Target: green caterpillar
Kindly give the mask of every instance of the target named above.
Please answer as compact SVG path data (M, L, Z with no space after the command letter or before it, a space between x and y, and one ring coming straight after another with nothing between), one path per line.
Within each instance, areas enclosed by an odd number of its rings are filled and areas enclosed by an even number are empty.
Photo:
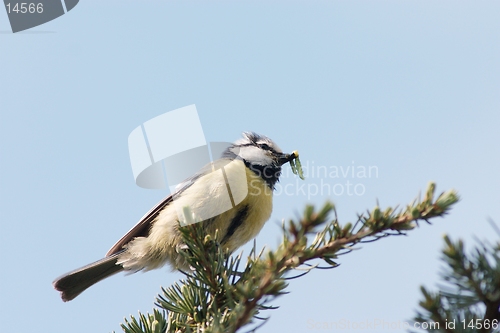
M303 173L298 151L293 151L292 153L294 156L294 158L289 162L292 169L292 172L297 175L303 180L305 179Z

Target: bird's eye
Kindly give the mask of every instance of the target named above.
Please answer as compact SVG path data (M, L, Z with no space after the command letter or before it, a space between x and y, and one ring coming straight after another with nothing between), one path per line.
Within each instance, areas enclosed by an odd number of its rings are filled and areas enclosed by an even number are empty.
M263 144L259 144L259 147L264 150L269 150L271 149L269 145L264 143Z

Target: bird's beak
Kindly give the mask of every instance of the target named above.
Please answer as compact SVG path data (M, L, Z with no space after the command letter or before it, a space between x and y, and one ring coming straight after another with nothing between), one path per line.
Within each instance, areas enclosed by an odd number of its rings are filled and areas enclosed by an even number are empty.
M278 162L280 166L289 162L297 158L298 157L298 153L299 152L295 151L290 154L281 154L278 158Z

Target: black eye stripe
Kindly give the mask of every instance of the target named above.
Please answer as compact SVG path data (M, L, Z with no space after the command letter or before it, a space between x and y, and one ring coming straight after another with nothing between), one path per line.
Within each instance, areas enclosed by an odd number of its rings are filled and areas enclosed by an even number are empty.
M278 152L268 144L266 143L262 143L252 142L250 143L246 143L233 146L236 147L240 147L255 146L265 150L270 151L274 154L281 154ZM263 145L267 146L267 148L262 147Z

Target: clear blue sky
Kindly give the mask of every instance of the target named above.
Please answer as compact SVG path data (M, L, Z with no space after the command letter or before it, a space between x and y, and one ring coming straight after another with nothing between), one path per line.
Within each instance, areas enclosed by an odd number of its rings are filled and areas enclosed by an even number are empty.
M500 183L500 3L496 1L295 1L266 3L262 1L81 1L70 13L24 33L11 34L5 11L0 10L0 227L0 321L4 332L74 332L121 332L119 324L126 315L152 310L155 294L181 277L167 268L142 274L115 276L94 286L70 303L63 303L51 285L52 280L65 272L98 259L166 192L138 188L134 183L128 155L127 137L134 128L157 115L195 103L208 141L234 141L246 129L269 135L286 151L299 150L303 164L331 167L375 166L379 173L368 178L311 176L305 180L306 190L276 195L273 215L257 239L257 245L275 247L280 237L279 220L296 216L307 202L320 205L326 200L334 200L342 222L354 221L356 214L372 208L378 199L382 207L410 202L431 181L437 181L438 191L456 188L463 198L450 215L403 236L363 245L361 249L340 259L341 266L335 270L314 272L290 283L289 293L273 302L281 309L265 313L272 318L259 332L334 332L333 328L315 329L322 322L404 322L412 317L420 299L419 286L436 287L443 233L464 238L471 246L473 237L498 239L485 219L489 216L500 223L499 193ZM327 191L327 187L348 182L365 191L360 195ZM281 183L297 189L297 178L288 172ZM400 332L404 330L370 329L365 332Z

